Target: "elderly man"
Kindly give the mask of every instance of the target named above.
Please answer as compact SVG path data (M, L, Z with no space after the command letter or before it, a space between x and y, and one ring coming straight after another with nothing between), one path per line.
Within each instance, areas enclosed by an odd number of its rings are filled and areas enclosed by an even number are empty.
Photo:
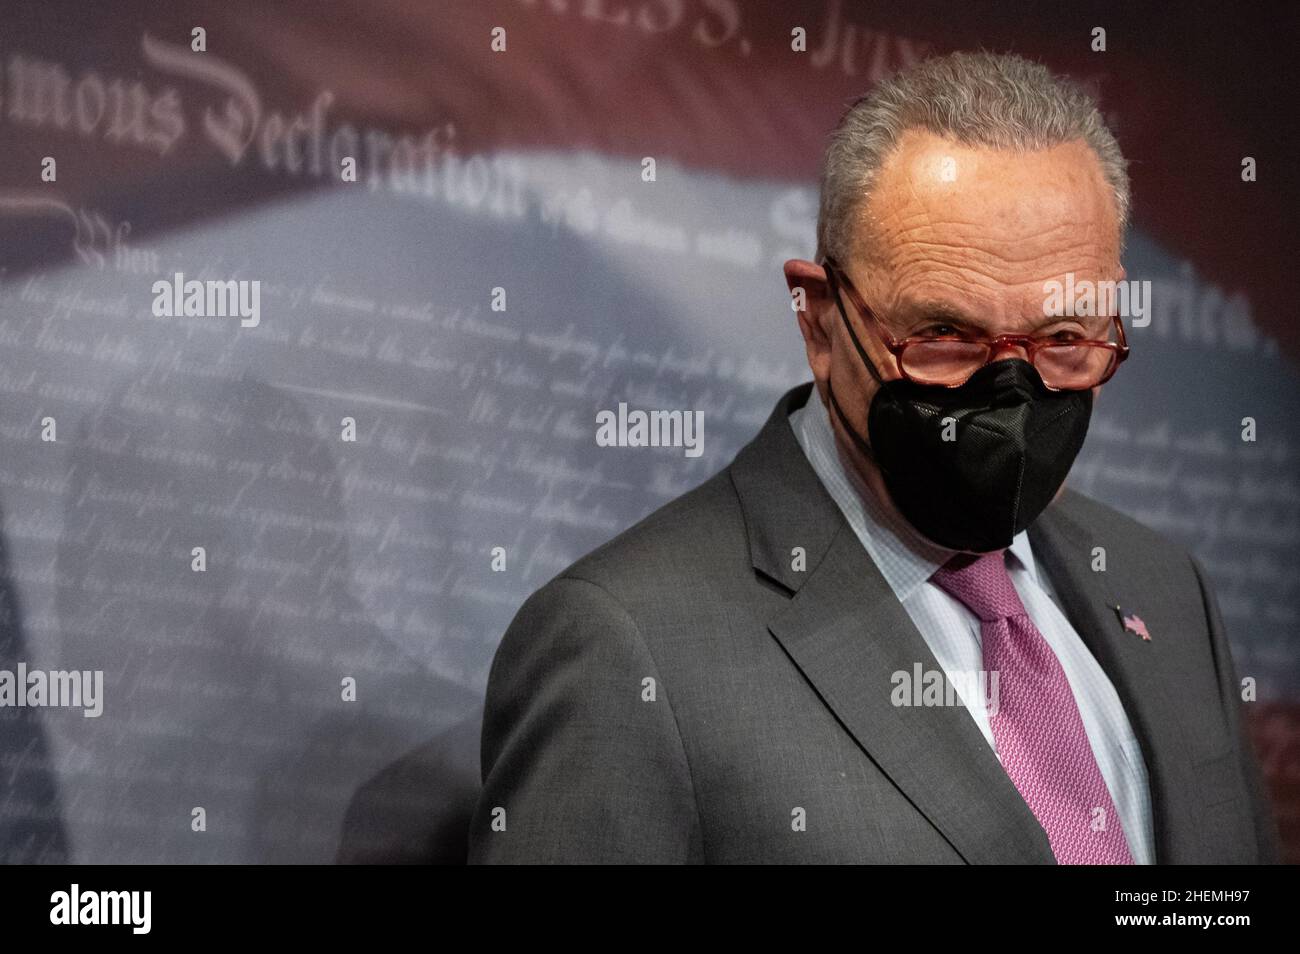
M1246 863L1275 860L1276 837L1242 725L1238 680L1206 575L1186 552L1104 506L1063 488L1099 390L1128 354L1120 317L1048 305L1048 287L1119 281L1129 200L1124 161L1092 100L1042 67L1012 56L960 54L929 60L876 87L843 116L824 159L816 263L786 263L813 381L785 394L758 436L719 474L573 565L526 601L502 641L490 676L482 741L483 792L469 833L470 861L1005 863L1085 864Z

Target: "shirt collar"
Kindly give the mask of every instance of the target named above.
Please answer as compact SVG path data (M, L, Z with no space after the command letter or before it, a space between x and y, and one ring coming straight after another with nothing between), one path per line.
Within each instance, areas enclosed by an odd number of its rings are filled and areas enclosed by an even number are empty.
M790 424L810 463L900 602L905 601L957 552L917 539L916 533L896 515L886 512L859 474L842 459L825 406L814 388L805 405L789 415ZM1027 531L1016 534L1008 550L1036 580L1036 569Z
M1026 570L1032 580L1039 582L1037 569L1029 539L1027 530L1019 533L1014 537L1008 551L1012 557L1019 561L1020 565Z

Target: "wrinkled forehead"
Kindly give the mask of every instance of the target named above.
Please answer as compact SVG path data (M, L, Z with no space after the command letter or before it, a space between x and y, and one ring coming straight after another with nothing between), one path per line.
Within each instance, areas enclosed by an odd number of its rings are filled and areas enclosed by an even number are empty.
M1118 261L1120 242L1117 208L1097 157L1082 140L1034 150L1006 149L964 144L915 129L905 134L882 166L859 215L857 246L879 264L919 267L925 261L955 260L967 268L972 260L982 262L987 272L1005 272L1008 280L1023 274L1050 273L1059 266L1069 268L1102 267Z

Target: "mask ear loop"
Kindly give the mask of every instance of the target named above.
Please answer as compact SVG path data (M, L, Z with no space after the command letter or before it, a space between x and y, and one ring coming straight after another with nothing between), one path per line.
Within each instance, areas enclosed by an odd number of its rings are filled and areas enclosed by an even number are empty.
M823 260L823 264L838 312L861 360L881 387L885 383L860 341L847 317L839 292L839 288L832 271ZM827 389L830 401L845 431L849 434L858 450L868 459L880 466L869 444L849 421L835 395L832 382L828 376Z
M861 360L878 383L883 385L884 381L879 374L873 362L866 351L848 319L839 291L839 286L834 276L833 270L829 268L823 262L823 267L826 271L838 312Z

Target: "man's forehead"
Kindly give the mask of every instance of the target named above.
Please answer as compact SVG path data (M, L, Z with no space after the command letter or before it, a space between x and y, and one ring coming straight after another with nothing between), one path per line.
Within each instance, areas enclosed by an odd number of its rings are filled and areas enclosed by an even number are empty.
M1114 202L1095 154L1081 140L1041 149L1003 149L962 143L921 130L908 130L881 167L863 209L863 226L879 241L961 241L967 236L980 239L982 244L1035 240L1052 231L1089 230L1093 242L1111 235L1118 244L1118 223Z

